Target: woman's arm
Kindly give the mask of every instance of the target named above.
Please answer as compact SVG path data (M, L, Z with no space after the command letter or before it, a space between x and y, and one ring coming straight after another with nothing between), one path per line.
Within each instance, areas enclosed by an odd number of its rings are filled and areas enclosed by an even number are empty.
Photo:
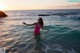
M49 31L49 29L42 27L43 30L45 30Z
M29 26L35 25L37 23L29 24L28 24L24 22L22 23Z

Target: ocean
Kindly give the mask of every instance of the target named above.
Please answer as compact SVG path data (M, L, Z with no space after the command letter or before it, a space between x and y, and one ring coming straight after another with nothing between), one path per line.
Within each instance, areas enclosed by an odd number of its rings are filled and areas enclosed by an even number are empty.
M80 53L80 10L78 9L64 9L66 10L62 9L63 10L57 9L59 10L18 10L4 11L8 16L9 17L1 18L0 19L0 47L4 47L6 51L6 53ZM27 26L22 23L25 22L29 24L36 22L37 22L37 21L39 17L42 17L44 22L44 27L48 29L49 29L49 31L43 30L41 28L41 33L40 37L35 37L34 34L34 26ZM37 16L40 14L47 14L50 16ZM37 40L39 41L36 41Z

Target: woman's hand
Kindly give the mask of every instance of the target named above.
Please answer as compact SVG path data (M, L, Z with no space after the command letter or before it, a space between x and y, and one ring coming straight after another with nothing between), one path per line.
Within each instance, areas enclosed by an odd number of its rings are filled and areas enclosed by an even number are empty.
M49 29L43 27L42 29L44 30L51 31Z
M24 21L23 24L26 24Z
M36 25L34 24L36 23L30 24L28 24L24 22L22 23L28 26Z
M48 28L47 31L50 31Z

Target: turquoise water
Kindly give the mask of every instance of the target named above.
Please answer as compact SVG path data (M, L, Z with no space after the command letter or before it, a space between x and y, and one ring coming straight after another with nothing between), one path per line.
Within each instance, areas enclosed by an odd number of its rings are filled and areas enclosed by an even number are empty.
M65 15L59 16L61 15L52 15L55 13L73 13L71 12L78 13L76 12L80 13L80 10L23 10L21 11L4 11L7 15L8 13L8 17L5 18L1 18L0 21L0 46L5 48L6 49L6 53L80 53L80 14L70 15L72 14ZM50 16L40 16L43 18L44 22L44 27L50 30L51 31L46 31L41 29L41 36L36 37L33 35L34 27L35 26L26 26L21 23L24 22L25 22L30 24L36 22L37 22L38 16L39 18L38 14L50 14Z

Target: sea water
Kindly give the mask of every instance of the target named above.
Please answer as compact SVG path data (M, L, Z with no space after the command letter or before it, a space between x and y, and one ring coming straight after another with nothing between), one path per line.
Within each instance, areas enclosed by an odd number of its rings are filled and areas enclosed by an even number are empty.
M67 10L16 10L8 11L4 11L8 16L9 17L1 18L0 19L0 47L4 47L6 49L6 53L80 53L80 10L78 9L69 9ZM35 37L33 31L34 33L34 26L27 26L22 23L23 22L27 22L25 23L31 24L35 22L37 22L37 21L39 17L42 17L44 21L44 27L48 29L49 29L49 31L43 30L41 28L41 36L39 37ZM53 15L56 13L69 13L68 15ZM51 16L37 16L40 14L48 14ZM69 14L71 13L75 13L73 14Z

